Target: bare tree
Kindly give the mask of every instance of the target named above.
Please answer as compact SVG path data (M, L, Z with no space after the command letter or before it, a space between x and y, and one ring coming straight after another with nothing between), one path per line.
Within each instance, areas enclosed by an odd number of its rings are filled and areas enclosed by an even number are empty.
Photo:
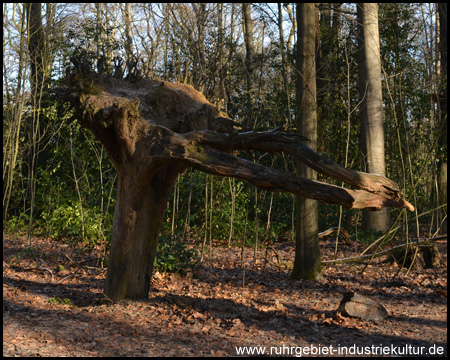
M438 126L442 129L439 135L439 149L438 153L439 161L439 205L446 204L447 202L447 151L447 3L439 3L438 6L439 28L439 44L440 66L439 72L440 74L440 79L439 92L437 97L438 103L438 113L439 119Z
M29 167L29 179L28 177L30 196L30 207L28 233L27 234L29 245L31 241L31 235L34 218L34 212L36 192L36 168L39 152L40 145L39 140L41 131L40 126L40 107L44 85L44 80L46 76L44 62L45 52L44 33L42 25L41 3L30 3L25 5L28 22L28 48L31 72L30 77L30 83L32 103L33 109L31 129L29 133L31 152Z
M253 24L251 16L251 3L243 3L242 5L243 19L244 39L246 47L246 55L245 66L247 82L247 86L248 96L252 105L253 103L254 90L253 77L254 59L254 55L253 28Z
M24 82L26 81L26 64L28 60L28 54L25 50L26 42L26 38L25 31L27 26L26 15L26 7L17 5L18 13L20 10L20 20L15 30L19 33L19 42L16 46L12 46L10 36L5 41L5 32L3 38L3 62L4 70L3 74L4 92L6 95L4 99L4 105L3 130L4 134L3 143L3 175L4 189L3 202L4 220L7 221L8 209L10 204L19 152L20 133L23 121L23 110L26 98ZM18 66L17 71L17 80L14 88L10 88L10 81L9 77L11 72L7 70L5 59L6 51L6 41L13 49L17 49ZM6 28L5 17L7 17L8 8L6 3L3 14L4 28Z
M361 3L357 5L358 33L358 48L359 52L358 63L360 87L361 109L360 113L361 119L361 141L363 156L363 170L372 173L381 175L385 175L384 114L382 100L381 65L380 52L380 46L378 22L378 3ZM377 212L363 211L363 228L384 232L388 230L389 226L389 213L387 209Z
M299 134L307 138L306 142L312 150L317 151L317 112L316 89L316 20L314 3L299 3L297 9L298 38L297 53L297 125ZM298 197L296 205L296 248L294 266L290 278L315 280L323 278L321 271L321 263L318 230L318 214L317 201L303 197ZM314 181L317 180L317 173L303 163L298 162L297 171L300 176Z

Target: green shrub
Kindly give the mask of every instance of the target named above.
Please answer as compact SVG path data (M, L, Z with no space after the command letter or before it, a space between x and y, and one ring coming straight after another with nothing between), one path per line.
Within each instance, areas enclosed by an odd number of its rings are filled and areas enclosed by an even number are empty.
M83 218L81 215L80 205L71 203L61 205L52 212L48 212L42 213L41 218L38 223L45 235L57 239L78 240L82 240L89 245L94 245L100 237L101 231L100 227L102 222L101 219L102 215L99 209L86 207L83 208ZM83 225L84 227L84 239L83 236Z
M383 234L372 229L367 229L369 230L360 230L357 235L357 239L359 243L364 244L370 244Z
M70 305L71 305L71 303L70 299L66 298L62 299L59 297L55 297L57 298L50 298L49 301L50 304Z
M162 236L159 240L156 259L154 265L155 269L161 272L169 272L173 273L182 272L189 268L193 268L193 267L198 259L198 252L194 249L189 249L187 246L178 235L169 235L167 236Z
M6 222L4 222L4 230L8 233L15 233L19 232L26 231L28 227L29 218L28 214L21 213L19 216L10 216Z

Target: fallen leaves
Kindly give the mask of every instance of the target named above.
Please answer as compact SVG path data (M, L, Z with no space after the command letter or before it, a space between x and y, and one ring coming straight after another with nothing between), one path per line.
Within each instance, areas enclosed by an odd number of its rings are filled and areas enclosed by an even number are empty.
M260 259L254 267L247 265L245 277L245 287L242 286L242 271L240 267L240 249L215 248L212 274L207 266L199 266L188 278L159 273L155 274L148 300L126 301L111 305L102 294L105 271L95 267L95 256L74 251L48 239L33 239L33 245L40 257L36 268L35 256L17 256L21 245L6 238L4 242L3 280L4 314L4 356L225 356L236 355L235 346L307 346L311 344L347 344L388 343L425 345L433 343L446 344L446 312L447 276L445 268L416 271L396 279L391 279L388 267L379 261L374 263L363 277L358 274L359 266L345 265L324 269L325 280L317 282L288 280L289 271L264 263L264 248L259 253ZM356 290L376 298L389 308L390 315L385 324L344 317L336 311L343 293L349 290ZM275 244L281 261L292 262L294 251L293 243ZM323 240L323 257L332 256L334 247ZM348 257L362 250L356 246L345 247ZM50 298L70 299L70 305L49 302ZM48 272L43 268L56 269L60 264L65 270ZM441 246L446 260L446 241ZM248 261L252 259L252 252L248 252Z

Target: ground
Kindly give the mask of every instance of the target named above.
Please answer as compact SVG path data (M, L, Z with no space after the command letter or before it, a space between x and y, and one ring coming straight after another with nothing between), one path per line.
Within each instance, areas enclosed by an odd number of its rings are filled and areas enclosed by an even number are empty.
M241 269L241 248L226 248L217 243L214 248L212 262L206 256L204 263L185 275L155 273L148 300L111 303L101 294L106 272L98 262L98 252L86 253L59 242L44 238L32 238L31 247L27 247L24 237L4 235L3 246L3 356L236 356L240 354L279 355L319 355L318 350L337 356L358 351L367 356L375 352L390 356L420 351L425 355L447 354L447 241L437 242L445 263L434 269L403 271L393 279L398 267L379 258L360 276L361 265L344 264L323 269L324 279L318 282L289 280L289 270L283 265L294 259L294 244L287 242L273 245L280 258L271 250L266 254L266 249L259 249L256 264L253 260L253 249L245 249L245 278ZM389 312L388 320L380 323L344 317L336 312L345 291L357 291L383 304ZM364 244L340 245L338 258L358 255L364 248ZM323 260L333 259L334 237L320 241Z

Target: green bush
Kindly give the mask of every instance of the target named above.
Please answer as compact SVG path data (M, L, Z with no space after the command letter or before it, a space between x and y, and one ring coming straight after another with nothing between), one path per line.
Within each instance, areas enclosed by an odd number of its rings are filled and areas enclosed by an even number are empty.
M24 231L26 231L28 227L29 218L28 214L22 213L18 216L10 216L6 222L4 222L4 230L9 233L14 233Z
M359 243L364 244L370 244L374 242L377 238L383 235L381 232L378 232L372 229L367 229L369 230L360 230L357 235L357 239Z
M80 204L75 204L69 203L61 205L52 212L46 212L42 213L41 218L38 223L44 234L52 238L58 239L77 240L82 240L89 244L95 244L96 240L100 238L101 230L101 218L102 214L95 208L83 207L83 218L81 214ZM83 225L84 227L84 239L83 236Z
M71 303L70 299L66 298L62 299L59 297L55 298L50 298L49 301L50 304L70 305L71 305Z
M162 236L159 241L158 246L157 254L154 265L155 269L161 272L168 272L175 273L182 272L189 268L193 268L193 267L198 259L198 252L194 249L189 249L178 235L170 235L168 236Z

